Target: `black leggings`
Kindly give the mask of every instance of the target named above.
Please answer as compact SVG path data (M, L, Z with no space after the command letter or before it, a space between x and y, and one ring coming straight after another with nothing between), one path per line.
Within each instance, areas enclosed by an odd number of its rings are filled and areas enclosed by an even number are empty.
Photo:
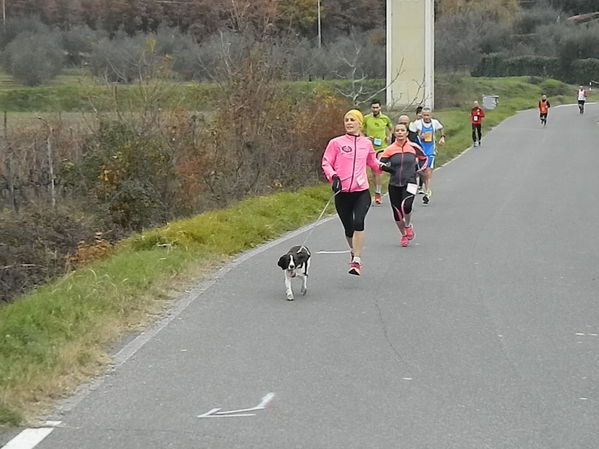
M371 204L371 199L369 189L357 192L340 192L335 197L335 206L344 228L346 237L353 237L354 231L364 231L364 226L365 218Z
M480 141L481 141L482 135L482 126L479 122L478 124L472 124L472 138L473 142ZM478 135L478 140L477 137L477 133Z
M414 195L407 192L407 186L396 187L398 186L389 185L388 190L390 201L392 208L394 220L399 221L403 220L405 215L411 213L414 199Z

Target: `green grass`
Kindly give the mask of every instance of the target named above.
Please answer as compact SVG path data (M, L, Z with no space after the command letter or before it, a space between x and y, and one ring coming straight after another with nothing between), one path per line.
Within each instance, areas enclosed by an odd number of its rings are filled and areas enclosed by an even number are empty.
M10 305L0 308L0 425L15 425L24 423L41 413L58 397L67 393L80 382L98 373L109 359L107 349L125 334L149 322L186 283L195 282L237 253L256 246L312 221L318 216L330 196L330 186L322 185L303 189L294 193L281 193L243 201L226 210L209 212L136 235L123 242L112 258L89 266L39 288ZM526 77L502 79L469 78L447 80L447 96L454 102L453 107L434 113L447 126L447 146L439 152L439 162L443 163L458 154L470 145L469 109L473 99L483 94L496 94L500 96L498 108L489 112L484 124L486 131L518 110L535 107L542 89L570 89L559 85L545 85L541 82L531 84ZM29 95L39 104L53 102L51 92L72 92L73 86L31 89ZM553 105L572 98L568 97L550 97ZM55 97L56 105L64 104L66 100ZM14 102L23 100L16 96Z

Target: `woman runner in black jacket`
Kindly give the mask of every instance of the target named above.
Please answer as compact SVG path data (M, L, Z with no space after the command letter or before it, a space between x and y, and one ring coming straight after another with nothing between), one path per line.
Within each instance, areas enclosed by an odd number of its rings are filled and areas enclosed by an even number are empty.
M417 171L417 161L423 162L418 171L425 170L427 158L420 146L408 139L409 130L407 124L401 123L396 125L394 131L395 139L394 143L385 149L381 155L380 162L384 164L381 168L391 174L389 181L388 191L394 219L401 234L401 245L405 248L414 237L414 231L411 222L411 217L413 201L417 191L416 177Z

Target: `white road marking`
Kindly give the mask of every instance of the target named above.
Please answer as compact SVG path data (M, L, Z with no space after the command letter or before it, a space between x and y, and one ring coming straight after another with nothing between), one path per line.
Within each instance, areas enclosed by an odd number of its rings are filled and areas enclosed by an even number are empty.
M51 421L49 420L45 422L44 426L57 427L63 422L61 421Z
M349 248L348 250L331 250L329 251L325 250L321 251L317 251L316 254L346 254L350 252Z
M31 428L23 430L23 431L5 445L0 449L32 449L50 434L55 428L44 428Z
M248 412L265 409L269 402L273 399L275 395L271 392L264 396L261 401L257 406L251 408L225 411L220 412L221 408L214 408L207 412L196 417L200 418L207 418L230 417L244 417L255 416L255 413L245 413Z

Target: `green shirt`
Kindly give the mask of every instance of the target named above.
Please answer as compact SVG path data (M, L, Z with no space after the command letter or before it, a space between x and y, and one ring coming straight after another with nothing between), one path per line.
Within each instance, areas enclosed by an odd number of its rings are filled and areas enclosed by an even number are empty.
M362 130L365 136L371 138L375 151L379 151L387 147L387 129L392 130L392 123L388 116L380 113L376 118L372 113L365 115Z

